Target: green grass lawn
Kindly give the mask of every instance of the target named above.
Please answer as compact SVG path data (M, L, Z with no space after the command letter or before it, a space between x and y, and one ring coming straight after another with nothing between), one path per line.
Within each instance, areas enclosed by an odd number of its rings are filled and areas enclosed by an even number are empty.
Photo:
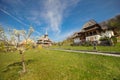
M26 65L27 69L27 73L23 74L20 75L20 72L22 69L20 61L20 54L16 53L0 53L0 80L120 80L120 58L118 57L114 57L99 55L87 54L81 53L65 52L61 51L43 50L45 49L40 50L34 49L35 50L30 50L26 52L25 53Z
M120 43L118 43L114 46L97 46L97 51L108 52L116 52L120 53ZM59 48L73 50L83 50L94 51L93 46L53 46L50 48Z

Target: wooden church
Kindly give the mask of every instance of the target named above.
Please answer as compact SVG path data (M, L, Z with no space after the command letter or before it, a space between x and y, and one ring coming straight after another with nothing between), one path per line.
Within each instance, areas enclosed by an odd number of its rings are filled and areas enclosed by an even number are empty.
M49 39L47 31L46 31L45 35L41 36L37 41L37 45L41 45L43 47L47 47L52 46L52 41Z

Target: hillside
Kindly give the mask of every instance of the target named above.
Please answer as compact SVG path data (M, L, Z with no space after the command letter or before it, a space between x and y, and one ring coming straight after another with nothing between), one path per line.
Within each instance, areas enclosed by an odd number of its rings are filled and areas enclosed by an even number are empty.
M99 24L103 27L107 26L109 28L114 28L115 35L120 36L120 15L118 15L114 17L105 21L104 21Z

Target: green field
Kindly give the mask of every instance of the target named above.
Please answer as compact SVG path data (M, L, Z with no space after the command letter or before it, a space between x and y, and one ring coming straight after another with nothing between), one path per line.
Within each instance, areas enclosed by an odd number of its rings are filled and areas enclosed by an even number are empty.
M59 48L63 49L76 50L81 50L94 51L93 46L69 46L66 45L62 46L53 46L50 48ZM118 43L114 46L97 46L96 45L97 51L108 52L115 52L120 53L120 43Z
M26 52L25 51L25 56L27 71L28 72L24 74L20 74L20 72L22 69L21 63L20 61L21 59L20 54L16 53L18 52L12 53L0 53L0 80L120 80L120 58L118 57L113 57L100 55L96 55L80 53L67 52L57 51L47 50L41 49L43 50L33 49L35 50L30 50Z

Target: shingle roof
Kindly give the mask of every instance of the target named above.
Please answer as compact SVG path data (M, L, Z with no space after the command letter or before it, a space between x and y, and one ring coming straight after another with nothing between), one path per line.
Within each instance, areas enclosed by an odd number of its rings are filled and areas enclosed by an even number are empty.
M103 22L99 23L99 24L103 30L109 29L108 28L107 23L106 22Z
M95 20L91 19L93 20L89 20L85 25L84 23L83 28L86 28L94 25L97 24Z

